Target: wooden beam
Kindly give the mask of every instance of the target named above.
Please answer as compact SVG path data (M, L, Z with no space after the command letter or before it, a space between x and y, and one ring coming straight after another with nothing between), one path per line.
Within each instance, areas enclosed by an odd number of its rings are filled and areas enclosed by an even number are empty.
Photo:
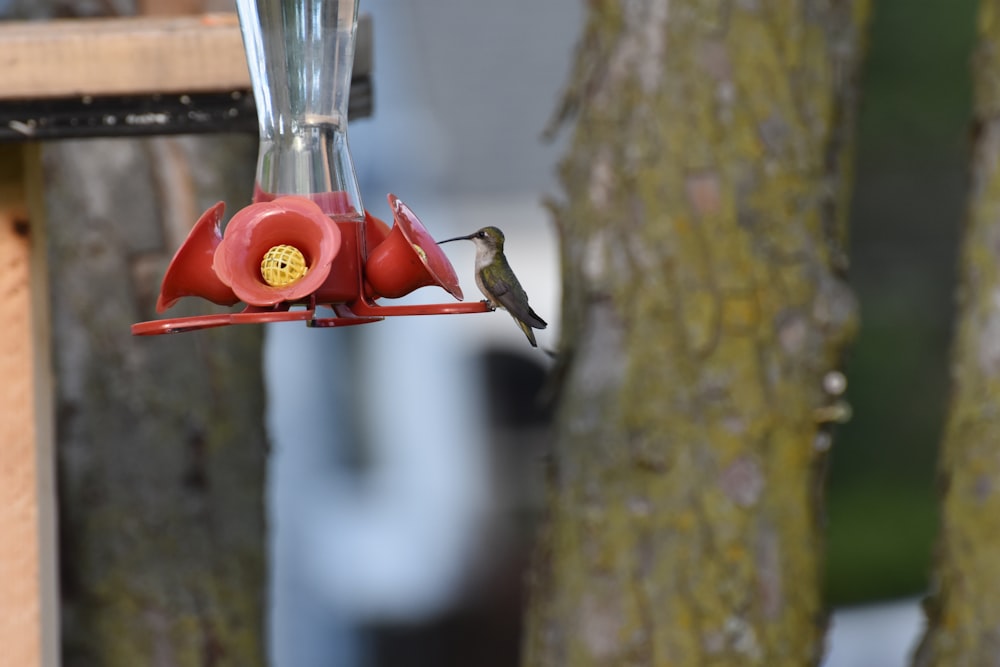
M0 64L4 73L0 79L0 98L26 98L231 90L249 87L249 78L239 25L235 13L177 17L136 17L105 19L77 19L40 22L13 22L0 25Z
M194 16L158 16L0 23L0 99L26 99L61 97L210 92L250 89L250 80L236 13L214 13ZM354 73L355 78L370 75L372 67L372 36L370 15L359 18Z
M44 228L39 206L31 204L40 201L40 167L37 143L0 146L0 308L4 321L0 329L0 511L0 664L28 667L52 667L59 663L59 627L56 562L55 493L52 420L52 382Z
M145 16L156 15L162 16L167 15L189 15L215 11L220 12L230 10L233 0L137 0L136 7L136 14Z
M192 16L62 20L39 23L0 23L0 63L4 68L0 83L0 141L43 140L105 136L130 136L233 131L255 132L258 126L238 21L234 13ZM365 14L359 18L349 109L350 119L365 118L373 113L372 78L373 35L371 17Z

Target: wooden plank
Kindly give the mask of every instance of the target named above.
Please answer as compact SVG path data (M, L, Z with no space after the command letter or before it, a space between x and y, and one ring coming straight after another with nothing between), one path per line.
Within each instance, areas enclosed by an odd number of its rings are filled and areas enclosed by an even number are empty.
M31 171L34 185L41 181L37 144L0 146L0 308L5 322L0 329L0 517L0 664L28 667L52 667L59 662L54 477L50 345L44 230L38 209L28 203L38 188L26 186L25 175Z
M149 16L153 15L162 16L170 15L174 16L198 14L215 11L219 12L226 11L232 6L232 0L137 0L136 7L136 14Z
M40 22L0 22L0 99L24 99L228 91L249 89L250 81L237 16L232 12L182 16L155 16L102 19L71 19ZM372 68L372 29L370 16L362 15L359 22L353 77L358 79L370 75Z
M179 17L134 17L107 19L76 19L39 22L13 22L0 25L0 65L4 74L0 79L0 98L56 97L245 89L249 87L249 77L237 17L233 12Z

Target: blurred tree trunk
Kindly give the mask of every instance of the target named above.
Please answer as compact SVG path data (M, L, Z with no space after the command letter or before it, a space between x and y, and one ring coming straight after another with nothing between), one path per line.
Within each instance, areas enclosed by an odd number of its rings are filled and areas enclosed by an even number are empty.
M838 402L840 357L856 326L856 304L844 280L846 211L858 66L868 11L866 0L814 1L599 0L588 3L588 19L559 121L577 115L571 146L560 168L566 199L553 205L562 248L564 289L562 382L546 521L540 540L524 651L528 667L636 665L812 665L820 659L825 622L820 590L821 534L818 513L830 424L846 410Z
M244 667L264 664L265 542L263 496L266 449L260 327L240 327L154 338L132 338L129 325L152 317L163 269L200 212L219 199L229 199L229 211L250 201L256 143L251 136L195 139L97 140L48 144L43 149L49 229L57 396L64 665L105 667L225 665ZM204 313L213 308L205 302L175 309Z
M1000 153L1000 0L981 0L978 18L978 46L974 66L974 120L976 128L970 200L961 256L957 324L951 363L952 398L943 441L939 470L943 492L942 515L931 594L925 604L929 626L913 661L917 667L968 667L997 664L1000 654L1000 484L1000 307L1000 173L997 158Z

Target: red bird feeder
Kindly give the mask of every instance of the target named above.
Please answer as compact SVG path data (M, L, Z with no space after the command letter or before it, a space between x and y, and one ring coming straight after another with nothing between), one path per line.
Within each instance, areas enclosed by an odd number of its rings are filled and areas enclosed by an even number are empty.
M156 320L133 324L133 335L154 335L236 324L299 320L322 327L369 323L394 315L479 313L491 310L486 302L387 306L376 303L381 298L399 298L423 286L438 285L460 301L463 297L453 266L411 209L391 193L388 198L394 221L393 228L364 210L347 142L347 111L357 18L357 0L237 0L237 4L260 124L260 141L254 202L237 212L221 232L222 202L205 211L173 258L163 280L156 310L162 312L184 296L197 296L219 305L247 304L244 311ZM330 307L335 317L317 317L316 308Z

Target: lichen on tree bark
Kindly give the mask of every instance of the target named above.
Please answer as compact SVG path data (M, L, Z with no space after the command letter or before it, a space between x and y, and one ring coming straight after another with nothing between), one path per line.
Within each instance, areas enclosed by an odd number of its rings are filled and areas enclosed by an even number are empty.
M250 200L256 152L252 137L68 141L43 147L50 245L59 469L63 665L104 667L226 665L245 667L264 664L265 541L263 495L266 448L260 329L237 327L175 336L136 338L129 333L132 322L153 318L159 281L170 258L201 210L222 197L239 206ZM192 307L182 303L175 308L193 315ZM202 312L211 305L191 304Z
M524 649L528 667L607 665L809 665L819 662L825 622L819 587L821 531L817 516L830 407L837 399L823 392L823 376L836 370L856 324L856 306L845 281L845 220L857 75L868 2L649 0L588 2L588 18L558 122L575 119L571 147L559 170L566 197L553 205L562 251L564 294L561 386L546 519L532 581L532 598Z
M1000 411L996 408L1000 389L1000 224L1000 171L996 157L1000 154L1000 0L983 0L980 4L977 24L978 44L974 65L974 109L976 134L967 220L961 254L956 337L953 342L951 370L952 393L939 466L943 492L942 516L930 597L927 601L928 628L913 661L916 667L974 667L997 664L1000 653L1000 520L1000 494L997 489L1000 478Z

